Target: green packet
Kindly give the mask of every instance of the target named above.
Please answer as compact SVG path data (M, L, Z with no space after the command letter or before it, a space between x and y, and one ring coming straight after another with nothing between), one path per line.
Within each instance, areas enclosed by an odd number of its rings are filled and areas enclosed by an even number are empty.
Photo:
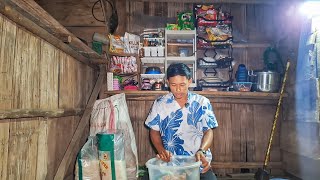
M194 30L195 28L194 21L194 17L192 12L186 11L188 12L184 12L178 13L178 25L180 28L180 30Z
M166 29L169 30L180 30L180 28L178 24L167 24Z

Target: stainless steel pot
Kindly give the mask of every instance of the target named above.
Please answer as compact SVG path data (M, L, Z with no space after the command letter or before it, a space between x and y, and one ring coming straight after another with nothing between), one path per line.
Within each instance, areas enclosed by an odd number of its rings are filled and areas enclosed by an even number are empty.
M260 92L276 92L279 90L280 74L276 72L268 71L264 72L257 72L257 81L256 86L257 84L256 90Z

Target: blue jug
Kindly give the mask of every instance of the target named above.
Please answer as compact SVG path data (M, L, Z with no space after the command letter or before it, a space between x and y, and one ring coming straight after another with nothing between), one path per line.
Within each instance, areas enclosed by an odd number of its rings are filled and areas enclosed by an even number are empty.
M236 81L239 82L247 82L248 80L248 72L245 65L243 64L239 64L236 74Z

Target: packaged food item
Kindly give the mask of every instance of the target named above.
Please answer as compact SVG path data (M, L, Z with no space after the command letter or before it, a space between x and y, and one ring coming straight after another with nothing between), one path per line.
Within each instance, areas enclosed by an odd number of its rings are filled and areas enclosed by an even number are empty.
M131 180L132 179L137 179L138 162L138 158L137 147L135 137L132 126L126 101L125 94L121 93L122 94L117 94L107 98L103 99L96 100L92 110L90 121L90 135L94 136L98 133L107 131L110 129L121 129L123 133L122 137L124 141L117 141L116 139L121 136L115 135L114 145L116 153L115 158L115 167L124 167L121 169L119 169L119 175L125 173L121 171L126 171L127 178ZM125 159L121 159L116 156L123 156L122 150L116 150L116 146L117 142L123 142L123 145L125 153ZM116 165L117 164L123 164L121 163L117 163L118 159L120 161L125 160L125 166L120 165Z
M110 71L114 73L115 74L128 74L137 72L138 68L137 61L136 62L136 57L132 56L112 56L111 61L110 67Z
M124 43L121 36L117 35L113 35L109 34L110 44L109 51L115 53L124 53Z
M195 29L194 22L193 13L191 12L180 12L182 13L178 13L178 25L180 28L180 30L193 30Z
M98 144L98 153L99 157L100 165L101 180L127 180L126 169L125 155L124 144L124 135L122 130L118 130L114 129L113 130L109 129L109 130L97 134Z
M125 47L125 51L126 53L130 53L137 54L139 49L139 47L140 37L137 35L126 32L125 31L124 39Z
M100 170L99 165L98 154L97 141L95 136L89 136L87 141L81 149L78 154L76 162L74 176L75 174L75 180L93 180L100 179Z
M169 30L180 30L180 28L178 24L167 24L166 29Z

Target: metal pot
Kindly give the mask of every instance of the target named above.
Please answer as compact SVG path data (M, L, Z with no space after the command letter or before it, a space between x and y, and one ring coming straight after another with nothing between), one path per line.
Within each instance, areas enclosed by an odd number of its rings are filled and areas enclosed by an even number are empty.
M280 74L276 72L268 71L265 71L261 72L257 72L257 81L256 86L257 84L256 90L260 92L276 92L279 90Z

